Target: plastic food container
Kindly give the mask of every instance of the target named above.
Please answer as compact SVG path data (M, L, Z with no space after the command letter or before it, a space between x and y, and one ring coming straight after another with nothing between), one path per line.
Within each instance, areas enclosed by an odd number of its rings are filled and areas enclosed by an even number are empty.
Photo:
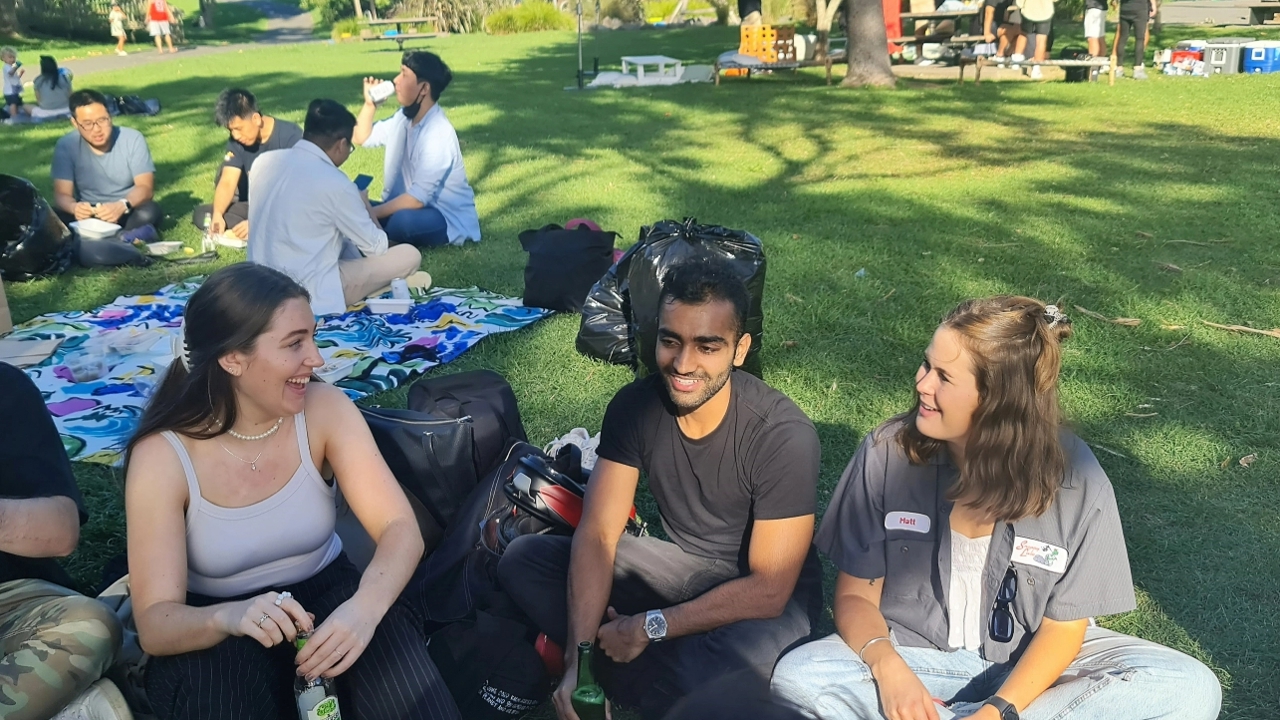
M344 358L331 361L314 371L316 376L326 383L332 384L347 377L356 363L356 359L352 358Z
M163 241L145 244L149 255L158 256L167 255L181 251L183 247L183 243L176 241Z
M96 218L88 218L70 223L70 227L83 239L97 240L110 237L121 231L121 225L107 222Z
M414 302L410 299L382 298L370 298L365 301L367 307L372 314L382 314L405 313L411 309Z
M110 351L123 355L133 354L143 352L149 349L163 338L165 334L154 330L139 330L134 328L112 331L101 338L101 345Z
M91 382L100 378L106 373L106 360L101 354L86 352L71 356L65 360L64 364L72 374L74 382L79 383Z

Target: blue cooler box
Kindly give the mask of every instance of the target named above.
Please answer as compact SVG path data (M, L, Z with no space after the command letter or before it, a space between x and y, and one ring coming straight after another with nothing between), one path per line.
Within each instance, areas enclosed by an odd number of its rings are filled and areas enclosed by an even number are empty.
M1280 72L1280 41L1259 41L1245 45L1243 62L1244 72L1249 73L1271 73Z
M1204 58L1206 74L1210 75L1221 74L1236 74L1241 72L1242 60L1247 44L1254 42L1257 38L1226 37L1209 40L1204 46Z

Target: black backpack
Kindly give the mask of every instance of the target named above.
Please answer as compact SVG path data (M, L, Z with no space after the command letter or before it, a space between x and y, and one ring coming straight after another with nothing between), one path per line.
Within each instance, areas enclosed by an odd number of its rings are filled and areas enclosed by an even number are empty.
M1065 75L1065 82L1082 82L1088 80L1090 73L1095 69L1090 67L1068 67L1064 69ZM1088 57L1088 53L1087 49L1079 46L1069 46L1062 49L1059 55L1059 60L1080 60Z
M59 274L67 270L72 263L76 245L71 231L56 215L31 182L23 178L0 174L0 274L5 280L20 281Z
M455 701L461 716L469 720L512 720L536 708L549 691L549 680L545 664L529 638L534 632L522 622L478 609L464 619L446 626L431 635L428 651Z
M574 313L579 312L591 288L609 269L613 262L613 251L617 232L593 230L582 224L570 231L552 223L540 229L523 231L519 236L520 243L529 256L525 271L524 305Z
M470 417L472 422L472 453L475 479L483 478L504 456L506 448L512 440L526 442L527 438L513 390L503 376L491 370L476 370L443 375L424 377L413 384L409 390L407 405L409 409L434 416L459 419Z

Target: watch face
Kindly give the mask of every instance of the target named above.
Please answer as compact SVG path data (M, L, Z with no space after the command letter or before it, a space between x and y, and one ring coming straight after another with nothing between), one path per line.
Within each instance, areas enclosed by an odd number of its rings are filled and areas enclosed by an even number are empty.
M645 625L646 634L652 639L658 639L665 636L667 628L667 624L664 616L660 613L653 613L646 616Z

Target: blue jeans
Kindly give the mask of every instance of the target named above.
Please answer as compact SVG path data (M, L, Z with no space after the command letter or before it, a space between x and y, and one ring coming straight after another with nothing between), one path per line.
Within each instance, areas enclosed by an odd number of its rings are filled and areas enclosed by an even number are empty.
M434 207L424 207L414 210L401 210L382 220L382 224L391 245L406 243L421 248L448 244L447 223L440 211Z
M1080 653L1056 683L1019 714L1025 720L1214 720L1221 708L1221 687L1215 675L1197 660L1164 646L1097 627L1089 627ZM772 680L772 692L785 703L797 707L806 717L824 720L871 720L884 718L871 672L837 633L793 650L779 661ZM937 707L940 720L967 717L978 711L987 698L996 694L1014 665L988 663L977 652L964 650L949 652L934 649L898 646L897 651L934 697L948 702L948 708Z

